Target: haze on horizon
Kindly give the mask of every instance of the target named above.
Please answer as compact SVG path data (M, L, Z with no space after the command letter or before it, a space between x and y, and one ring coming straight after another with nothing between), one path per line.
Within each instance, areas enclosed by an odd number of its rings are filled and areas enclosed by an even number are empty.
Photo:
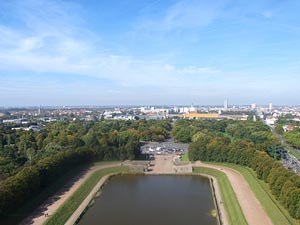
M298 105L300 61L300 17L299 13L300 1L248 1L160 0L89 1L77 0L68 1L42 0L12 0L0 2L0 106L53 105L95 105L180 104L221 105L226 97L231 104L266 104L270 102L274 104Z

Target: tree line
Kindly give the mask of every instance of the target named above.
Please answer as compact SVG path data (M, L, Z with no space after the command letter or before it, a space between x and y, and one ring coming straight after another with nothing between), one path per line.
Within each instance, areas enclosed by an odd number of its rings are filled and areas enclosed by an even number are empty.
M256 122L244 121L190 121L182 122L181 120L180 124L184 124L189 123L190 128L198 130L190 137L192 141L189 146L189 158L193 161L198 160L220 162L225 162L237 164L251 168L256 172L258 178L268 183L272 193L276 198L288 211L293 218L300 219L300 177L289 170L283 167L281 163L276 159L280 156L280 149L282 148L279 141L271 132L268 127L261 123ZM215 129L218 122L223 129ZM204 129L198 129L200 124L207 124L201 127ZM226 124L225 129L223 124Z
M88 163L92 161L100 161L134 159L139 157L141 141L162 141L166 138L167 134L170 129L170 122L166 120L113 121L105 121L91 122L80 121L70 122L56 122L47 124L40 132L17 130L12 130L11 127L3 124L0 125L0 216L14 211L31 198L42 190L50 183L59 178L62 173L71 169L75 166Z

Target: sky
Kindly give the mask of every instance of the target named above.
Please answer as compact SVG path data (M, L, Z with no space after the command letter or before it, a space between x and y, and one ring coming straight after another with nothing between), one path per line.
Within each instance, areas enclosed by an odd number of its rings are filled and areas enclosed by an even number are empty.
M267 104L271 102L275 105L299 105L300 81L300 1L296 0L219 0L210 1L204 0L74 0L0 0L0 107L16 106L105 105L223 105L224 99L228 99L230 105L249 104Z

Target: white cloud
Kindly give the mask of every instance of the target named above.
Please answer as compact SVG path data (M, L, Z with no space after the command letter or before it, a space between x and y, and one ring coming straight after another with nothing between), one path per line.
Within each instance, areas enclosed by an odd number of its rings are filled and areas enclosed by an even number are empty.
M216 19L220 16L222 9L227 1L209 1L187 0L179 1L169 7L161 16L146 18L142 18L141 21L142 21L137 27L146 31L159 31L168 32L173 30L198 28L206 26L212 23Z
M190 65L180 67L158 60L141 60L132 56L114 54L110 52L102 53L100 38L88 30L81 29L76 23L79 19L71 20L69 15L64 8L77 8L74 5L68 6L49 1L36 1L30 0L27 5L21 1L19 8L20 20L27 26L22 29L18 29L10 27L0 26L0 37L7 42L0 44L0 71L28 71L44 73L56 73L70 75L79 75L111 80L121 86L143 86L150 85L155 86L170 85L179 87L193 85L202 78L206 79L209 75L219 73L219 71L204 67L199 67ZM169 26L181 26L181 21L184 23L192 23L197 10L193 11L193 7L182 3L178 3L169 10L165 19ZM194 75L187 80L185 75ZM40 7L44 4L48 7ZM183 7L183 11L178 10ZM188 16L189 12L193 15Z
M167 29L186 28L191 28L203 26L210 24L218 15L218 9L217 5L204 3L200 1L180 1L169 8L167 12L165 17L164 17L162 25Z
M203 74L208 75L220 73L220 71L218 70L213 69L206 67L200 67L190 66L183 68L178 71L184 74L188 74L199 75Z
M262 13L263 17L267 18L268 19L272 18L273 16L273 15L272 11L267 10Z
M156 90L157 99L162 95L179 96L183 93L189 93L184 97L203 95L208 96L212 94L223 93L234 88L242 91L250 91L244 87L251 83L257 84L257 79L237 73L227 73L216 68L212 68L201 64L197 65L183 65L179 66L159 58L145 60L134 56L112 52L102 46L101 36L81 27L83 21L75 15L71 16L67 9L80 10L75 4L67 5L63 3L52 1L32 1L19 1L17 16L23 26L9 26L0 25L0 79L7 71L28 72L38 72L40 76L55 74L62 74L62 76L86 76L110 81L115 85L106 88L104 83L99 89L95 88L91 96L101 90L103 96L109 96L114 94L113 98L118 99L120 94L141 99L148 93L150 99L152 94L151 90ZM205 26L213 22L218 16L221 4L206 3L195 1L188 2L182 1L170 7L162 17L154 21L148 22L155 28L171 30L199 27ZM88 85L84 85L74 82L74 86L67 88L79 95L80 90L88 89ZM41 84L42 90L52 87L60 90L64 90L64 83L52 83L47 86ZM14 89L20 88L18 93L25 92L27 85L19 85L14 88L10 85L6 85L12 94ZM138 97L135 91L137 90L148 90ZM32 86L39 87L39 81ZM0 93L5 93L4 87ZM32 84L31 80L25 84ZM36 93L41 89L36 88ZM13 81L6 84L14 84Z

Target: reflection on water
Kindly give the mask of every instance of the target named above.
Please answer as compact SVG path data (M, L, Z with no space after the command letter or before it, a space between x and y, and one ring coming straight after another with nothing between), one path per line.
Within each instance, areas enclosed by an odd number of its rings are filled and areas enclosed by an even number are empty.
M131 175L114 176L103 189L103 193L96 200L93 206L88 210L79 223L81 225L176 225L216 225L218 220L210 215L214 209L214 205L208 178L197 176L183 176L161 175L146 176L140 175L137 176Z

